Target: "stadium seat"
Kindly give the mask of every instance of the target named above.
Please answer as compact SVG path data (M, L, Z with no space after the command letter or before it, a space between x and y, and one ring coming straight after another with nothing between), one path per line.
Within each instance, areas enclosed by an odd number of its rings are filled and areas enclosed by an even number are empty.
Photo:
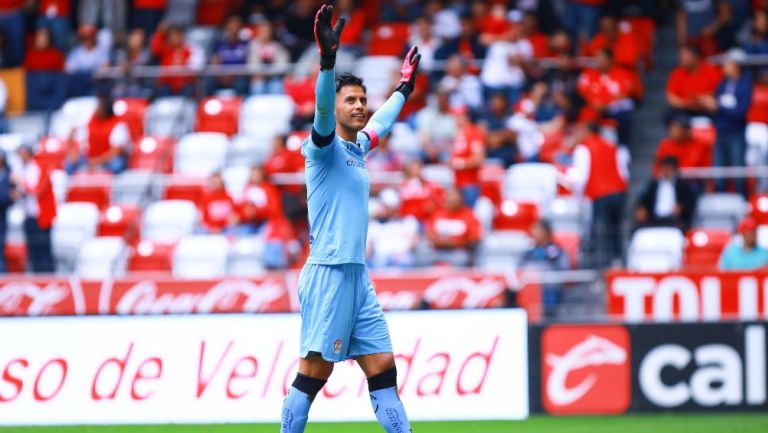
M25 217L23 202L17 201L8 208L7 213L6 243L25 243L24 223Z
M37 158L40 163L52 168L63 168L67 153L67 144L63 139L50 136L41 139L37 152Z
M400 69L402 61L398 54L397 56L365 56L360 58L356 63L354 73L362 78L366 85L369 102L369 109L374 110L378 108L386 99L391 91L393 86L393 75Z
M50 171L50 178L55 198L57 203L63 203L66 199L70 177L65 171L60 169Z
M146 113L145 122L145 130L147 135L166 138L173 137L178 137L192 131L195 118L196 108L196 103L187 98L178 96L156 98L150 105Z
M169 173L173 172L173 166L175 147L176 142L172 139L146 136L140 139L134 147L130 155L128 163L128 168L132 170L142 170L154 172Z
M79 251L75 272L81 278L94 280L115 277L119 277L124 275L126 267L127 248L123 239L119 237L110 236L106 237L95 237L84 242Z
M703 228L722 228L732 230L736 227L739 222L747 213L748 204L740 194L734 193L705 193L699 198L694 216L693 226Z
M46 134L48 123L48 117L46 113L27 112L23 114L10 117L7 118L8 126L8 131L12 133L19 133L36 140L38 140Z
M271 155L273 151L273 137L248 136L244 135L238 135L233 138L226 157L226 167L249 167L263 164Z
M241 104L241 99L237 97L227 98L212 97L201 100L198 106L195 131L200 132L218 132L223 133L229 136L235 135L238 131L238 122Z
M579 233L585 233L591 222L591 207L588 199L574 196L557 196L551 203L547 217L550 221L555 231L569 231Z
M215 27L203 26L195 26L188 29L185 34L185 42L191 46L200 49L207 54L212 50L214 41L215 41L217 34L217 30Z
M170 273L172 269L172 257L175 244L155 243L147 240L143 240L133 247L132 246L129 256L127 268L129 272L165 272Z
M48 135L64 139L69 138L71 131L75 128L81 128L87 125L96 109L98 104L97 98L92 96L84 96L67 99L61 109L53 112L50 119Z
M407 157L409 156L413 157L418 155L421 150L421 146L417 132L406 123L402 122L396 122L391 131L389 145L392 150L401 154Z
M115 176L112 185L110 202L119 205L134 205L139 206L146 202L157 199L160 195L161 184L160 179L162 175L140 170L128 170Z
M66 202L90 202L95 204L101 210L105 209L108 205L110 201L110 187L113 177L111 174L77 174L70 177L66 197Z
M132 243L140 238L140 228L141 208L133 205L112 205L101 212L97 231L97 235L101 237L108 236L120 237L127 242Z
M26 271L27 251L26 243L22 242L12 242L6 239L4 250L4 254L7 272L10 273L22 273Z
M684 265L689 268L699 267L703 269L716 267L720 256L726 245L730 242L732 235L731 231L727 229L710 229L696 228L688 231L686 235L684 257Z
M245 187L249 180L251 169L248 167L228 167L222 174L228 193L237 201L243 194Z
M239 133L251 137L266 137L271 138L278 134L288 134L291 130L290 122L294 112L295 108L293 100L288 95L254 95L245 99L240 112L239 123Z
M536 203L522 201L508 200L503 201L495 218L493 227L497 230L518 230L528 232L535 221L539 221L539 209Z
M174 243L179 241L183 237L192 234L199 219L199 213L197 207L192 202L185 200L161 200L152 203L146 208L142 218L141 234L143 239L161 243Z
M176 247L173 256L172 272L174 277L189 279L198 278L202 279L217 278L225 276L229 246L227 239L222 235L193 235L182 238Z
M683 249L685 239L683 233L679 229L671 227L649 227L636 230L631 240L628 252L627 266L630 270L646 272L667 272L679 269L682 264Z
M481 195L476 201L473 209L473 213L480 223L484 233L490 232L493 228L493 222L497 212L497 206L487 197Z
M144 135L144 121L149 104L148 100L141 98L121 98L113 102L113 110L116 116L125 121L129 128L133 140L137 140Z
M265 272L265 268L263 262L263 256L265 248L265 241L263 237L256 235L237 237L230 248L229 253L227 268L230 275L249 277L259 276Z
M498 206L502 204L502 195L501 190L504 176L506 171L502 165L487 162L480 168L479 177L480 175L481 188L480 195L490 198L492 202Z
M95 204L87 202L62 203L57 210L57 216L54 221L51 234L53 256L57 263L57 270L67 272L74 270L75 261L79 251L85 241L95 236L99 217L99 210Z
M533 244L531 239L526 232L515 230L494 230L487 235L481 244L478 253L478 266L487 271L510 272L516 269L522 256L531 248Z
M178 175L170 175L165 180L163 198L166 200L185 200L193 202L198 208L202 207L206 186L206 178L201 177Z
M768 224L768 194L755 194L750 197L749 206L750 214L756 221L758 225Z
M368 55L373 56L401 56L406 47L410 33L409 23L405 22L396 22L394 23L385 23L377 25L372 31L370 40L368 43Z
M436 183L444 187L450 187L454 185L454 177L455 177L453 169L446 165L440 164L428 164L423 167L422 172L423 179Z
M537 203L541 209L548 209L555 197L557 192L557 171L554 165L543 163L521 163L512 166L507 171L505 175L502 187L502 197L505 199L532 201Z
M215 172L220 171L224 168L226 156L229 145L229 140L225 134L219 133L201 132L187 134L177 143L174 159L174 172L181 174L199 176L208 176Z

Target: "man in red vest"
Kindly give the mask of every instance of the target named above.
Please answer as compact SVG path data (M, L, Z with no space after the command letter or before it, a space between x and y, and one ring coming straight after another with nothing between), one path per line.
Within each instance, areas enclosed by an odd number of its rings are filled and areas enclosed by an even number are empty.
M28 145L23 145L17 150L22 163L21 172L21 179L17 182L21 195L20 199L25 213L24 229L27 242L28 260L29 266L34 273L51 273L55 270L51 244L51 228L56 215L56 203L50 176L49 168L38 163L34 156L32 149Z
M594 254L594 261L597 266L603 267L621 260L622 254L620 236L627 188L628 170L628 154L620 150L618 146L601 137L598 132L598 126L594 123L588 123L580 133L581 140L574 150L573 166L571 177L575 191L590 199L593 207L592 216L591 243Z

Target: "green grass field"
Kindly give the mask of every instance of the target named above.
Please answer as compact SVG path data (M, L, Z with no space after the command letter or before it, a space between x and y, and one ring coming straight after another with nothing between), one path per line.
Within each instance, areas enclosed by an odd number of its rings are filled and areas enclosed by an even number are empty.
M525 421L517 422L452 422L414 423L413 430L417 433L547 433L551 432L578 433L762 433L768 432L768 414L719 414L691 415L669 414L667 415L641 415L610 417L555 417L535 416ZM252 424L250 425L175 425L153 426L108 426L30 427L0 427L1 433L203 433L278 433L279 427L273 424ZM333 424L315 423L308 426L306 433L382 433L381 428L376 424L365 423Z

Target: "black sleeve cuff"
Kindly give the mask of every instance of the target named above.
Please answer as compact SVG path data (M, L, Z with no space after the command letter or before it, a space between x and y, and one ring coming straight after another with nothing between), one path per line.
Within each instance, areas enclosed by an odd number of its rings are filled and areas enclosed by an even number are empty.
M329 145L332 141L335 136L335 132L333 132L327 136L323 136L318 133L313 127L311 132L312 141L316 146L321 148Z

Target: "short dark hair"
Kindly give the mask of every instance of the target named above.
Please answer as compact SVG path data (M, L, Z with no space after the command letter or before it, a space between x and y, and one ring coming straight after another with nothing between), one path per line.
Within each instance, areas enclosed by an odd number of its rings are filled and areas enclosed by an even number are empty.
M335 83L336 83L336 92L338 93L343 87L348 86L358 86L362 88L365 93L367 91L366 87L363 83L363 79L353 74L344 72L337 75Z
M663 166L669 166L674 168L677 169L679 165L679 162L677 158L673 156L666 156L661 160L660 165Z

